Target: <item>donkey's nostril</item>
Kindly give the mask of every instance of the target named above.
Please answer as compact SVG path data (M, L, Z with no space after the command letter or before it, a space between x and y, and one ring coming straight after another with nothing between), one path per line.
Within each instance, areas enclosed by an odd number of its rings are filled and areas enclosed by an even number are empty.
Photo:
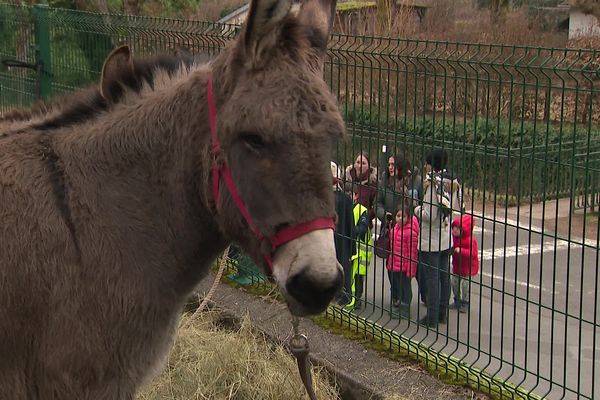
M343 274L340 269L336 269L335 275L326 279L320 279L307 272L302 272L291 277L288 281L286 287L289 294L304 307L307 314L315 314L324 310L343 284Z

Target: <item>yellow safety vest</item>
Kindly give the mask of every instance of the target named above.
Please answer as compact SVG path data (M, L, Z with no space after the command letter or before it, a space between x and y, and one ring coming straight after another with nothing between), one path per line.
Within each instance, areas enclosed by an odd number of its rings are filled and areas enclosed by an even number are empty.
M356 247L357 245L357 250L356 254L352 256L353 266L353 275L366 275L367 269L370 263L373 253L373 237L371 229L368 229L366 236L366 241L357 238ZM357 225L361 216L369 210L359 203L355 205L353 210L355 227Z

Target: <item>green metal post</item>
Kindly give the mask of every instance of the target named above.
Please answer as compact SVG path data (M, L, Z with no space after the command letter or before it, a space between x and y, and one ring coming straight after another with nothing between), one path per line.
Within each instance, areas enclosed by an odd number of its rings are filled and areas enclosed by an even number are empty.
M50 47L50 36L49 21L48 17L49 13L49 9L47 5L43 4L34 5L34 28L35 42L36 62L38 66L38 91L37 95L44 99L48 98L51 94L52 88L51 60Z

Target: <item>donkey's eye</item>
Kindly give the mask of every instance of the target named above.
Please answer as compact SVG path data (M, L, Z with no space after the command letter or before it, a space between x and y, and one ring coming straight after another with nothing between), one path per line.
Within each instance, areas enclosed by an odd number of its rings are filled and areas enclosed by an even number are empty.
M242 135L242 139L245 144L250 148L254 150L260 150L264 148L266 144L262 137L260 135L248 133Z

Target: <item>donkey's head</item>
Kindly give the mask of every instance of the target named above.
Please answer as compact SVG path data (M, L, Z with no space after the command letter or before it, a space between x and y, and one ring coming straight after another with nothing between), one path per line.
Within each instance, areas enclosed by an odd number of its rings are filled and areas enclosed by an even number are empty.
M324 60L335 8L335 0L305 0L297 13L290 13L292 0L253 0L244 30L230 48L215 59L212 66L218 113L218 132L224 152L225 161L230 166L235 183L256 227L268 238L285 228L323 217L331 218L335 215L330 164L335 143L344 133L344 125L335 100L323 79ZM341 286L343 273L336 259L333 229L316 229L278 247L273 253L272 273L282 290L292 312L298 315L316 313L324 309ZM257 262L267 268L264 255L271 253L270 240L259 241L246 225L229 192L224 189L217 202L218 207L234 217L222 222L222 228L229 237L240 243Z

